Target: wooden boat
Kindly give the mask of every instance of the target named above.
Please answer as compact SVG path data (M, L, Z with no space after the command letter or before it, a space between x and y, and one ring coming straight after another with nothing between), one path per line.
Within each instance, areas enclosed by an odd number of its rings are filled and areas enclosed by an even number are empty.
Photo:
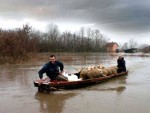
M124 75L127 75L128 71L120 73L117 74L113 74L105 77L94 78L92 79L88 79L77 81L53 81L46 83L39 84L39 82L38 82L39 80L35 80L34 82L34 86L37 87L38 87L38 91L40 92L45 91L58 91L64 89L74 89L84 87L95 84L100 83L102 82L110 79L113 78Z

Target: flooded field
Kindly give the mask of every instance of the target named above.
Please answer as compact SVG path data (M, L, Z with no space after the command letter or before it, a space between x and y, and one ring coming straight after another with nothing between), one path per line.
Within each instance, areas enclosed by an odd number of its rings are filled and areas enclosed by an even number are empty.
M0 69L0 113L150 113L150 107L149 109L150 103L150 54L143 56L135 54L125 54L126 65L129 72L127 76L123 76L92 86L80 89L72 90L66 90L50 93L41 93L37 92L37 88L33 86L33 80L38 79L38 71L45 62L41 62L40 60L38 64L28 65L13 65L5 67L6 66L1 66ZM116 65L118 54L91 53L86 54L74 53L60 53L56 55L60 60L62 56L70 57L70 60L64 60L65 70L69 73L76 72L78 68L91 66L95 66L101 64L107 67Z

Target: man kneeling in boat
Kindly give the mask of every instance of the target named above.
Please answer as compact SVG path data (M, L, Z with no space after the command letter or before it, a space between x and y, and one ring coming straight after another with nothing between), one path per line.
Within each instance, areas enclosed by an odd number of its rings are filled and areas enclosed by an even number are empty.
M47 80L49 79L49 82L51 79L51 81L55 80L60 81L67 81L68 79L64 76L62 75L64 67L63 63L59 61L56 61L56 59L55 55L50 55L50 61L43 66L39 71L38 73L39 75L40 80L39 83L41 83L45 81L46 80L48 82ZM43 75L45 72L46 74L48 77L48 78L44 79L43 80Z
M124 58L121 54L117 60L117 62L118 66L117 64L118 69L118 73L125 72L126 70L126 66Z

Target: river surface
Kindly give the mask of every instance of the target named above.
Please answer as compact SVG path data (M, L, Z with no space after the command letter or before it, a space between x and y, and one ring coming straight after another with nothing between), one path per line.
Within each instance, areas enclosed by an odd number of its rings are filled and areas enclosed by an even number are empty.
M129 72L127 76L123 76L92 86L84 88L73 90L64 90L51 93L39 93L36 87L33 86L33 81L38 79L38 72L39 70L45 62L39 62L39 64L25 65L11 65L6 67L1 65L0 70L0 113L150 113L150 54L144 56L140 56L137 54L125 54L126 65ZM72 60L64 60L65 70L69 73L76 72L78 68L91 66L95 66L101 64L107 67L116 65L116 61L119 54L90 53L86 54L74 53L60 53L56 54L58 58L62 56L67 58L68 56Z

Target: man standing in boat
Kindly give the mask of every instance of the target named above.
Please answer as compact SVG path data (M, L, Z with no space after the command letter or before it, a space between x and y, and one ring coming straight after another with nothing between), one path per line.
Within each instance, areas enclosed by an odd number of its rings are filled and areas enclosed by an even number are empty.
M118 69L118 73L125 72L126 71L126 67L124 58L121 54L117 60L117 62L118 66L117 64Z
M50 80L59 80L63 81L61 80L67 81L68 79L64 76L62 75L64 67L63 63L59 61L56 61L56 59L55 55L50 55L50 61L43 66L39 71L38 74L39 74L40 82L41 84L44 80L45 82L45 79L43 79L43 74L46 73L46 74Z

